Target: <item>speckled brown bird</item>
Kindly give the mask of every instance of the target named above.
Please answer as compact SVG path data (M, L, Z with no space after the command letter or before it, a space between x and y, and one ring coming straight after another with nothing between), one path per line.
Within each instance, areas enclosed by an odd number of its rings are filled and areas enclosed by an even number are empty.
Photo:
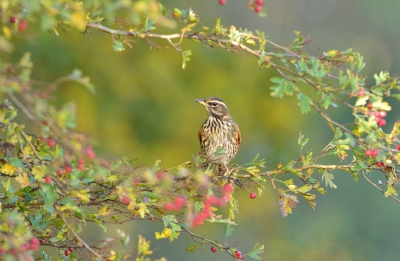
M238 124L232 119L226 104L222 99L215 97L210 97L205 99L196 99L195 101L203 105L206 109L208 113L208 117L202 125L198 134L202 153L205 158L207 163L214 163L218 165L220 170L224 172L228 170L229 161L234 158L238 151L239 146L241 142L241 135Z

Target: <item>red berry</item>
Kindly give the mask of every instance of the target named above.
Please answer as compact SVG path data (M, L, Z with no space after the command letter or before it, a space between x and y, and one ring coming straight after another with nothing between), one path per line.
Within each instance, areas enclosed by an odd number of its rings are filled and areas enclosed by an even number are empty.
M49 176L47 176L43 179L45 179L45 183L50 184L51 184L51 177Z
M367 149L365 152L366 157L367 156L371 156L372 154L372 150Z
M72 171L72 167L70 165L66 164L65 167L65 172L67 173L71 173Z
M400 144L396 146L396 149L400 151Z
M30 243L30 249L31 249L35 252L39 250L39 241L38 239L34 237L35 238L31 238Z
M257 195L255 192L251 192L253 193L250 193L250 197L251 199L255 199Z
M73 252L74 248L73 247L69 247L69 251L72 252Z
M382 118L386 117L387 113L386 111L379 111L379 116Z
M180 210L182 206L186 203L186 199L183 197L176 197L174 200L174 205L177 210Z
M45 242L45 240L44 239L40 239L40 244L44 244Z
M57 174L58 176L62 176L64 172L64 170L60 168L58 169L57 170Z
M49 126L50 124L50 122L48 120L44 120L43 123L45 126Z
M262 7L260 5L256 5L254 9L255 12L258 13L261 11Z
M365 94L364 89L360 89L359 91L358 89L357 95L359 96L363 96Z
M56 144L55 140L52 138L50 138L47 143L50 148L54 147Z
M78 163L77 161L78 165L83 165L84 164L84 160L85 159L82 158L78 159Z
M235 253L237 257L237 258L242 259L242 256L241 251L237 250L236 249Z
M384 165L384 163L380 162L378 162L376 163L377 167L383 167Z
M372 150L371 153L372 158L373 157L377 157L379 153L378 150Z
M386 124L386 120L381 118L380 117L377 121L378 125L381 127L385 126Z
M367 108L370 109L373 107L371 102L368 102L366 105Z
M219 0L219 4L221 5L225 5L226 4L226 0Z
M214 245L213 247L212 245L211 250L213 253L217 252L217 249Z
M129 205L129 204L131 200L130 201L129 197L125 196L124 197L122 201L123 204L128 205Z
M259 5L263 5L263 0L256 0L256 4Z
M70 251L68 250L66 250L65 253L66 256L69 256L70 255Z
M25 20L21 20L18 25L18 31L22 32L22 31L26 30L28 26L28 22Z
M87 157L91 159L95 157L95 153L92 147L90 146L89 146L85 149L85 153Z
M10 21L11 23L15 23L16 21L16 19L13 15L11 18L10 16Z
M164 205L164 209L167 211L170 211L175 210L175 205L172 203L167 203Z

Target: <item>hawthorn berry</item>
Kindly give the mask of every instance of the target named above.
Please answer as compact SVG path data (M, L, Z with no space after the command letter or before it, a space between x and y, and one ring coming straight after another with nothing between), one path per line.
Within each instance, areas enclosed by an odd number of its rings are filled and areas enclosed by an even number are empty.
M69 256L70 255L70 251L68 250L66 250L65 253L66 256Z
M88 158L91 159L95 157L95 153L92 147L90 146L89 146L85 149L85 153Z
M364 89L360 89L359 91L358 89L357 95L359 96L363 96L365 94Z
M11 18L10 16L10 21L11 23L15 23L16 21L16 19L13 15Z
M164 209L167 211L170 211L175 210L175 205L172 203L167 203L164 205Z
M380 117L377 121L377 124L381 127L385 126L386 124L386 120L381 118Z
M65 165L65 172L67 173L71 173L72 171L72 167L70 165L66 164Z
M255 192L251 192L253 193L250 193L250 197L251 199L255 199L257 195Z
M217 252L217 248L214 246L212 246L211 249L212 252L215 253Z
M24 20L21 20L18 25L18 31L19 31L21 32L26 30L28 26L28 21Z
M73 252L74 248L73 247L69 247L69 251L72 252Z
M370 156L372 155L372 150L367 149L365 152L365 155L369 157Z
M179 197L181 196L177 197L174 200L174 205L177 210L180 210L185 203L186 203L186 199L183 197Z
M131 200L128 198L130 197L124 196L123 200L122 198L122 203L126 205L130 205L129 204Z
M379 111L379 116L382 118L386 117L387 113L386 111Z
M51 177L49 176L47 176L43 179L45 179L45 183L47 184L51 184Z
M57 170L57 175L61 177L63 175L64 171L64 170L60 168L58 169Z
M383 167L384 165L384 163L382 162L378 162L376 163L377 167Z
M31 249L35 252L39 250L39 247L40 243L38 239L34 237L32 238L31 238L30 242L29 246L30 244L30 249Z
M400 151L400 144L396 146L396 149Z
M368 102L366 105L366 106L368 109L372 109L372 107L373 107L371 102Z
M236 249L235 253L238 259L242 259L242 256L241 251L237 250Z
M259 5L263 5L264 0L256 0L256 4Z
M226 0L219 0L219 4L221 5L225 5L226 4Z
M47 143L47 145L51 148L55 146L56 145L56 141L52 138L50 138Z
M379 153L378 150L372 150L371 153L372 158L373 157L377 157Z
M256 5L254 9L255 12L258 13L261 11L262 7L260 5Z
M40 239L40 244L44 244L45 242L45 240L44 239Z

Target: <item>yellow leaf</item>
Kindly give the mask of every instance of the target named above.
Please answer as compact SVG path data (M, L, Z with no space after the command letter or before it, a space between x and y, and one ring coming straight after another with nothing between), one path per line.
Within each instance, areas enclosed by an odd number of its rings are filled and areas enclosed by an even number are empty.
M6 26L3 26L3 33L6 38L9 39L11 38L12 34L11 30Z
M0 171L5 174L10 175L10 176L13 175L16 169L16 167L11 165L7 163L6 163L1 167Z
M37 166L33 167L33 168L31 172L34 176L36 180L40 181L44 178L45 174L46 166Z
M29 179L28 178L27 173L24 173L20 174L17 178L16 176L16 180L20 183L22 188L23 188L30 185Z
M164 228L164 229L161 234L159 232L155 232L155 235L156 239L169 238L170 238L171 234L172 234L172 230L169 228Z
M89 196L88 195L85 190L80 190L82 191L72 191L72 194L78 197L83 201L85 202L89 202L90 200Z
M116 258L116 254L115 251L111 250L110 251L110 257L109 255L108 259L113 260Z

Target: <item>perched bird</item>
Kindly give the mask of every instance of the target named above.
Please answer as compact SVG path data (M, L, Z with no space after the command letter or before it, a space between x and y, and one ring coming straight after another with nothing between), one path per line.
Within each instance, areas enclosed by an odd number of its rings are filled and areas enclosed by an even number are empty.
M202 125L198 134L202 153L205 158L207 163L216 163L219 167L219 171L228 172L228 163L236 156L241 140L241 134L238 126L229 113L226 103L222 99L215 97L210 97L205 99L196 99L195 101L203 105L206 109L208 113L208 117Z

